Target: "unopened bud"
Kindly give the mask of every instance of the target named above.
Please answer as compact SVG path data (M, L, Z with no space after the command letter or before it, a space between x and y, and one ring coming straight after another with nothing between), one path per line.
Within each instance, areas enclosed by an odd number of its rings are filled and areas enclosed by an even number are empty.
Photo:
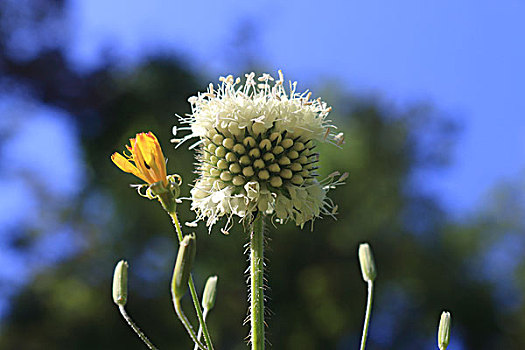
M218 278L217 276L213 276L208 278L205 286L203 294L202 303L203 309L207 310L211 310L214 307L216 295L217 282Z
M449 312L443 311L441 315L438 331L438 346L440 350L446 350L449 344L450 338L450 336L451 316Z
M172 280L172 293L176 299L181 299L187 289L196 250L196 241L195 234L186 235L180 243Z
M113 287L112 291L114 303L120 306L125 306L127 302L128 290L127 292L128 286L127 287L128 273L128 264L125 260L120 260L117 264L114 271L113 282Z
M377 274L373 256L372 251L368 243L360 244L358 254L363 278L365 282L370 282L375 280Z

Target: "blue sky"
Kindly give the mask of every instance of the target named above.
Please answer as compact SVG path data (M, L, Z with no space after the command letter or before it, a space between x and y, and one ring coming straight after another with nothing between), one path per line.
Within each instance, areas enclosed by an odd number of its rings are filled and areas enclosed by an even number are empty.
M238 31L247 20L254 24L257 41L252 50L271 72L282 68L287 77L299 81L305 86L315 86L328 79L351 91L376 94L401 107L419 102L429 102L446 115L453 117L462 128L453 156L454 163L449 170L435 174L429 178L429 188L435 190L452 211L464 212L476 206L488 189L501 179L513 178L523 174L525 155L525 78L524 1L506 0L497 2L473 1L325 1L321 3L264 1L202 1L196 2L151 0L147 2L116 0L109 2L101 0L76 1L68 8L71 15L71 56L82 66L93 66L99 61L101 48L111 47L111 53L130 63L136 62L146 55L159 49L188 57L193 68L201 72L205 79L216 81L216 76L239 71L233 46L238 37Z
M0 200L0 284L0 318L9 309L8 297L14 295L18 289L30 281L34 274L78 252L82 248L81 232L75 232L63 218L61 212L71 204L71 200L78 194L85 179L81 151L75 128L70 119L59 111L22 99L3 96L0 99L0 114L8 118L0 118L0 132L4 137L0 153L0 191L4 200ZM32 230L43 233L34 237L31 245L15 244L27 234L31 235ZM45 142L45 152L42 146Z

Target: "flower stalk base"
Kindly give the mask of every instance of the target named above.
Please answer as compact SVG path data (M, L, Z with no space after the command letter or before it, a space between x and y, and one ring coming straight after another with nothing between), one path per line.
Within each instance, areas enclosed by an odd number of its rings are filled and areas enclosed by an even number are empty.
M365 317L363 328L360 350L365 350L366 346L366 341L367 339L370 320L372 307L373 295L373 288L374 288L372 279L367 282L368 286L367 304L366 308Z
M260 350L264 349L264 279L263 280L264 272L264 218L262 213L258 213L253 223L250 238L250 287L251 291L250 296L250 315L251 331L250 336L251 340L252 350Z
M193 303L196 311L199 322L200 327L202 327L205 342L208 350L213 350L213 347L206 323L205 322L203 314L195 287L192 275L190 276L188 284ZM179 242L182 242L183 236L182 229L176 213L175 211L169 213L176 231Z

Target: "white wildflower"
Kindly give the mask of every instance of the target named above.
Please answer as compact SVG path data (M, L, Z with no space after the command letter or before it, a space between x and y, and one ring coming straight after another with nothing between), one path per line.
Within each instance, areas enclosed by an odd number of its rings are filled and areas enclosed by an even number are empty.
M311 100L309 91L300 94L296 92L296 83L290 83L288 94L283 86L284 80L281 71L276 82L270 75L264 74L256 79L254 73L246 74L244 84L240 84L242 79L231 76L220 78L221 83L216 89L211 83L207 91L189 98L193 113L181 119L182 123L190 124L188 128L174 128L174 132L181 129L192 131L177 143L197 136L200 140L190 148L199 145L198 162L198 178L192 191L192 208L197 214L197 220L205 220L210 228L220 217L227 216L229 226L234 215L249 220L257 210L272 215L278 222L292 220L301 227L307 222L323 215L333 215L335 211L332 203L326 195L329 189L343 182L346 173L336 181L337 172L322 181L317 180L316 165L319 155L315 152L316 142L329 142L339 146L343 141L343 134L331 132L336 129L326 117L331 109L321 99Z

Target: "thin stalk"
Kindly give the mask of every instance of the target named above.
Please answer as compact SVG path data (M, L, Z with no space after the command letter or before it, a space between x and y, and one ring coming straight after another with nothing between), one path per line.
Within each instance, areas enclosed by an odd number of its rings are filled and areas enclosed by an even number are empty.
M188 283L192 299L197 315L199 323L199 327L201 327L206 345L209 350L213 350L213 347L206 323L205 322L202 310L200 305L198 296L194 284L193 278L190 274L190 277ZM176 231L179 242L181 242L183 238L183 235L180 223L177 216L176 212L171 212L169 213Z
M198 340L196 335L189 321L185 315L183 311L179 300L175 298L172 298L175 310L179 318L185 327L188 333L193 341L199 348L203 350L207 350L206 346L204 345Z
M197 340L198 338L199 342L202 335L202 328L200 325L198 331L197 336ZM209 310L205 308L203 312L203 317L204 321L206 321L207 315L209 311ZM196 343L193 350L198 350L198 347Z
M250 304L251 338L252 350L263 350L265 345L264 334L264 287L263 283L264 265L264 219L262 213L259 213L254 221L250 236L250 284L251 291Z
M364 350L366 346L366 342L368 333L369 325L371 314L372 305L373 297L373 281L370 280L366 283L368 283L368 291L367 304L364 323L362 336L360 350Z
M146 345L149 349L156 350L158 350L157 349L147 337L134 322L131 318L127 313L124 307L125 306L120 305L119 308L120 313L128 324L139 337Z

